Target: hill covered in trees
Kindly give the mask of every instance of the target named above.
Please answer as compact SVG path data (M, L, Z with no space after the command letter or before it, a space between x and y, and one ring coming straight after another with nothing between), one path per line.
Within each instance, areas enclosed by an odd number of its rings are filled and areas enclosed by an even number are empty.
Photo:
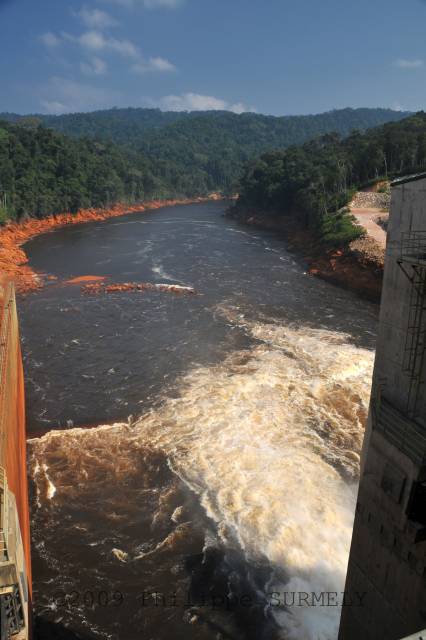
M228 192L235 191L235 186L240 176L244 163L266 150L277 149L284 149L292 145L298 145L325 133L334 131L343 136L349 135L354 129L364 130L381 123L400 118L401 114L390 110L346 109L312 116L295 116L279 118L248 113L239 115L227 112L212 112L198 115L192 114L190 119L182 119L157 131L148 131L141 143L141 149L149 156L163 161L167 159L180 166L185 171L197 170L206 174L213 188Z
M0 122L0 223L9 218L18 218L25 214L40 217L64 211L74 212L81 208L92 206L105 207L118 201L133 202L152 197L167 197L171 189L144 155L125 150L111 143L85 139L72 139L40 126Z
M23 116L11 113L0 113L0 120L15 122L31 119L61 133L75 137L88 137L111 141L120 144L133 145L135 139L140 141L149 130L157 130L188 116L186 112L163 112L157 109L127 108L123 109L113 108L115 109L101 110L84 113L75 113L60 115L44 115L38 114Z
M234 191L245 162L265 151L273 149L283 149L306 141L329 132L336 132L343 136L349 135L354 129L362 131L389 121L399 120L408 114L387 109L342 109L316 115L275 117L251 113L236 114L224 111L192 112L163 112L158 109L127 108L56 116L36 115L25 119L74 137L88 137L119 144L137 153L143 153L155 166L161 180L181 194L192 195L218 190L228 193ZM22 117L15 114L0 114L0 118L19 123Z
M241 145L266 146L270 148L280 148L295 144L300 144L314 137L333 131L345 136L355 129L364 130L388 122L399 120L411 114L405 112L376 108L341 109L314 115L290 116L269 116L253 113L234 114L228 111L206 111L180 112L141 108L115 108L93 112L56 115L40 115L22 116L11 113L0 113L0 120L16 122L22 119L35 118L45 126L74 137L92 137L132 146L137 146L145 142L148 132L154 133L150 138L150 145L160 129L167 128L167 132L172 131L177 123L176 132L193 137L191 130L193 126L197 129L204 124L207 136L212 130L225 133Z
M400 122L389 123L363 133L355 132L343 139L336 134L328 134L298 147L294 146L284 151L269 152L247 164L241 182L240 196L236 207L256 210L260 213L295 217L306 227L312 230L324 243L332 245L348 243L360 234L359 228L353 225L346 208L356 189L382 179L390 179L403 175L426 171L426 113L420 112Z
M285 119L262 116L219 112L181 114L147 110L131 109L43 118L43 125L38 117L23 118L8 114L9 121L0 121L0 221L28 214L40 217L63 211L73 211L90 206L107 207L118 201L130 203L146 199L191 197L215 191L230 192L234 190L247 162L242 184L241 203L267 210L286 211L297 207L303 214L307 224L319 228L324 237L331 236L343 226L351 234L353 230L346 217L333 213L347 202L352 188L360 183L386 174L394 175L423 167L426 144L424 133L426 127L424 114L363 133L356 132L343 139L356 122L365 128L375 118L398 118L402 115L384 110L346 110L319 115ZM80 123L105 118L110 124L110 133L104 132L104 139L76 135L74 117ZM270 151L258 160L253 160L263 148L269 149L314 135L318 128L340 128L340 135L331 133L300 146L292 146L286 150ZM127 144L117 144L109 139L123 118L128 128ZM47 127L51 119L65 127L71 126L75 135L71 137ZM130 138L130 132L137 122L146 133Z

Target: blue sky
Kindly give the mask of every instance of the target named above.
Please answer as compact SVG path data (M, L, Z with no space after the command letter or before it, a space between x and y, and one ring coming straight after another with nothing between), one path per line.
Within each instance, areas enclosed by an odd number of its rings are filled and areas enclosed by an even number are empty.
M248 110L277 115L315 113L340 107L379 106L412 110L424 109L426 105L426 1L419 0L241 0L0 0L0 111L56 113L91 110L116 106L157 106L163 109L183 110L224 108L237 112Z

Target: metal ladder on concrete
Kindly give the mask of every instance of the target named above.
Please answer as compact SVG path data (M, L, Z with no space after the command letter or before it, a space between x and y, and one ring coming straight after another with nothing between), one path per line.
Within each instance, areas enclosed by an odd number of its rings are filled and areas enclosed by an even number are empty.
M4 469L0 466L0 575L1 579L0 588L0 640L7 640L18 633L24 628L25 624L21 595L17 579L15 568L9 557L8 548L8 512L9 508L8 499L8 488L6 475Z
M8 489L6 477L4 469L0 466L0 563L8 561L7 543L8 533Z
M9 588L7 593L1 593L0 589L0 640L8 640L13 636L19 633L25 627L23 609L20 595L19 586L16 584Z
M397 262L399 266L411 284L407 332L403 357L403 370L409 379L409 390L407 400L407 413L413 419L417 419L417 401L421 385L425 383L422 377L424 366L426 347L426 231L410 231L402 234L401 245L401 255Z
M425 383L422 379L422 374L426 348L426 268L423 267L413 266L409 310L409 315L403 362L403 371L409 376L409 392L407 402L407 409L409 414L412 418L416 418L417 400L418 395L421 385Z

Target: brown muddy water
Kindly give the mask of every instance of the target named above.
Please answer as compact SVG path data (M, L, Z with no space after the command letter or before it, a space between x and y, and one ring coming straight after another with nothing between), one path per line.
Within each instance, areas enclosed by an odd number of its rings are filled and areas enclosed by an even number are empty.
M343 591L354 510L360 450L368 404L377 322L377 307L306 274L304 268L274 233L248 229L224 217L223 202L171 208L55 231L25 245L33 268L58 277L58 281L19 301L27 386L31 495L35 609L42 637L125 640L246 639L334 640L337 636L340 607L313 607L297 600L297 594ZM157 291L88 296L63 281L88 274L108 277L114 282L141 281L195 287L198 296L179 296ZM106 425L86 430L86 424Z

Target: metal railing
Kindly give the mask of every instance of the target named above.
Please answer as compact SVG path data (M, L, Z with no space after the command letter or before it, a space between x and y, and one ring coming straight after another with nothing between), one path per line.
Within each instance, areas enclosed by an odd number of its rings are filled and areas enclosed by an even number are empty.
M411 231L407 232L402 232L401 237L401 242L400 261L407 262L413 265L426 266L426 231Z
M7 544L8 540L8 489L6 475L4 469L0 466L0 563L8 560Z
M412 460L419 466L426 464L426 429L402 413L397 409L387 400L382 396L379 400L374 403L373 420L373 427L382 433L388 441Z

